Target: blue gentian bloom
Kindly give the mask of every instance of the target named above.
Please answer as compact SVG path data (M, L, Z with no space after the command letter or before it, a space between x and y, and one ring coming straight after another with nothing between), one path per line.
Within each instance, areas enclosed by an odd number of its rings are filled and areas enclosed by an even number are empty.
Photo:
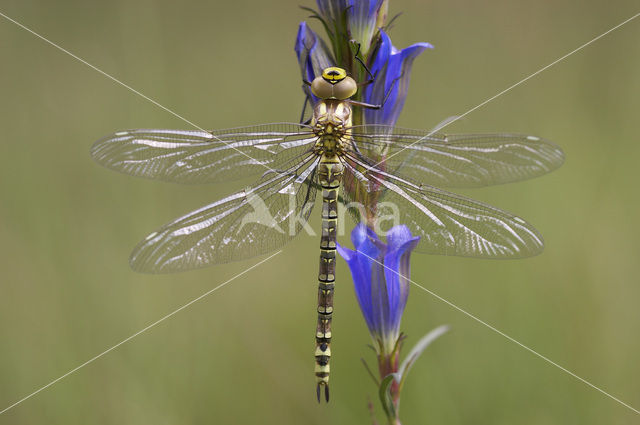
M306 22L301 22L299 26L294 48L303 73L303 77L308 81L313 81L316 75L320 75L326 67L334 66L335 62L328 48L322 39L312 30L308 26Z
M348 42L352 40L360 44L360 55L367 64L374 78L373 83L366 85L359 100L376 105L385 104L381 109L364 109L364 123L394 126L404 105L408 90L411 67L415 58L426 49L434 47L428 43L417 43L401 50L395 48L386 32L381 27L384 23L387 14L388 0L317 0L318 14L313 16L320 19L327 30L333 51L333 55L323 40L303 22L299 26L295 47L303 78L310 82L328 66L338 66L352 60L353 51ZM302 87L313 102L318 101L307 88ZM351 73L358 74L360 70L346 70ZM362 67L357 62L353 61L354 67Z
M386 16L388 4L388 0L317 0L319 14L325 25L327 25L332 33L330 37L335 37L341 35L336 33L348 34L351 39L361 44L361 51L363 55L367 54L371 45L375 30L382 25Z
M382 104L388 92L390 94L383 107L378 110L368 109L364 110L366 124L395 125L402 109L408 92L410 73L414 59L425 50L434 47L428 43L417 43L401 50L395 49L389 37L384 31L380 29L380 42L371 62L371 71L375 78L373 83L365 87L363 101L372 104Z
M344 13L348 6L350 2L347 0L317 0L318 9L321 16L329 23L336 23L340 22L343 18Z
M301 74L306 81L311 82L317 75L321 75L323 70L328 67L336 65L328 48L323 40L312 30L308 26L306 22L301 22L298 31L294 48L301 68ZM312 99L314 103L318 99L308 91L308 94Z
M380 13L386 14L386 10L387 3L383 0L349 0L347 12L347 24L352 39L360 44L361 52L365 57L369 51L373 37L375 31L382 22L379 18Z
M412 236L408 227L404 225L394 226L387 234L387 244L381 242L375 232L363 224L359 224L350 234L355 250L338 245L338 251L348 264L353 278L357 299L371 335L380 354L391 354L395 350L400 333L400 322L408 298L410 269L410 254L421 238Z

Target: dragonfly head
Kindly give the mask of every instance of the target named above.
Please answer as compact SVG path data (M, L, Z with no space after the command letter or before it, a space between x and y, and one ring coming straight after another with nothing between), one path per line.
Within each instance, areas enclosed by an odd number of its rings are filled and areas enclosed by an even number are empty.
M357 84L353 78L349 77L344 69L337 67L329 67L324 69L322 75L315 78L311 84L311 90L314 95L321 99L331 99L344 100L353 96L357 90Z

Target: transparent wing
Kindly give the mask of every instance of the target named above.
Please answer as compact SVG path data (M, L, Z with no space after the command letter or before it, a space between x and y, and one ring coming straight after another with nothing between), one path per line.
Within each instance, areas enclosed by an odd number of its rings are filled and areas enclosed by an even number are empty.
M179 183L211 183L260 174L270 170L279 170L290 160L304 155L316 141L316 137L308 126L298 124L278 123L206 132L196 131L145 129L122 131L106 137L96 142L91 149L91 155L100 164L117 171L131 175Z
M376 125L377 126L353 126L354 149L380 160L373 162L385 161L378 166L387 170L400 171L403 175L419 182L441 187L477 187L519 181L543 175L558 168L564 162L564 154L560 147L549 141L533 136L510 134L472 134L450 135Z
M231 195L177 219L151 234L136 247L131 256L130 262L133 269L140 272L163 273L180 271L249 258L276 250L292 239L306 223L314 203L316 193L315 172L318 160L314 154L301 163L297 163L278 173L269 173L254 187Z
M378 169L371 169L365 173L358 170L364 168L365 164L350 153L344 163L349 172L366 190L383 194L376 210L370 213L376 215L384 230L384 225L405 224L410 228L413 234L421 237L417 250L425 253L486 258L520 258L536 255L542 252L544 246L542 237L532 226L517 216L490 206L431 186L417 184L403 178L395 176ZM348 199L353 199L352 195L346 192L342 195Z

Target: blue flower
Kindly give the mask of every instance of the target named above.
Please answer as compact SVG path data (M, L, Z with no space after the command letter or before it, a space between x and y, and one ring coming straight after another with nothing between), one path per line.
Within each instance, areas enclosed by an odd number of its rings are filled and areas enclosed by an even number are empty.
M381 109L364 109L364 123L360 117L355 123L378 124L394 126L402 110L408 91L410 72L414 59L426 49L434 47L428 43L417 43L401 50L395 48L386 32L382 29L387 15L388 0L317 0L318 12L307 9L313 13L311 17L319 19L323 24L328 34L333 55L324 41L303 22L299 26L295 47L303 78L307 81L311 81L327 67L351 65L355 68L346 70L353 75L362 75L361 65L352 59L354 52L348 43L352 40L360 44L360 57L367 63L374 78L373 83L366 85L359 100L376 105L385 104ZM318 101L304 85L305 92L313 102Z
M420 237L413 237L407 226L403 225L394 226L387 234L387 243L382 243L374 231L360 223L352 232L351 237L355 251L338 245L338 251L348 264L353 278L357 298L367 326L380 354L391 354L395 349L400 333L400 322L408 298L410 269L410 254L419 242Z
M375 30L381 25L386 14L386 9L388 5L387 1L381 0L348 0L347 19L349 31L351 38L360 44L362 56L366 56L371 46Z
M337 23L343 20L345 11L349 5L350 1L344 0L317 0L316 3L317 3L320 15L328 22Z
M323 69L336 64L323 40L312 30L308 26L305 22L301 22L299 28L294 48L301 68L301 75L306 81L311 82L317 75L321 75ZM314 103L317 99L309 90L307 93L312 99Z
M389 95L382 109L377 110L369 109L365 110L365 123L372 124L395 125L404 104L408 91L411 67L415 58L426 49L434 47L428 43L417 43L398 51L393 45L389 37L384 31L380 30L381 38L371 63L371 71L375 78L374 82L366 87L364 91L364 101L371 104L382 104L389 91Z

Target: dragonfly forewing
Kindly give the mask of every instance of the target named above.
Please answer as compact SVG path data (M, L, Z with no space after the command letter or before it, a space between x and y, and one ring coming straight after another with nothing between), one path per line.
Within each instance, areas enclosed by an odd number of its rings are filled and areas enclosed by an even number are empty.
M282 169L285 164L296 158L301 159L317 139L308 126L299 124L277 123L206 132L177 130L145 129L122 131L101 139L94 144L91 150L92 157L100 164L117 171L136 176L178 183L196 184L226 181L249 176L262 174L266 171Z
M379 126L358 126L353 129L354 145L362 152L375 152L379 154L370 158L373 163L388 171L396 171L413 180L438 187L463 188L479 187L514 182L541 176L554 170L561 166L564 160L564 154L560 147L549 141L533 136L513 134L472 134L450 135L425 131Z

